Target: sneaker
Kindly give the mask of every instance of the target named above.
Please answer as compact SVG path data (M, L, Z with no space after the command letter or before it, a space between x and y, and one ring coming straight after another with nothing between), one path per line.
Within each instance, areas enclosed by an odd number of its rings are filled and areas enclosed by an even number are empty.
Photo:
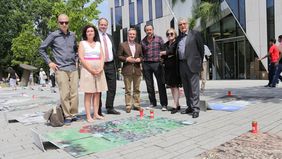
M148 110L152 109L157 106L152 105L149 105L149 106L145 108Z
M72 119L65 119L64 121L64 125L68 126L71 125Z
M162 111L167 111L167 106L162 106Z

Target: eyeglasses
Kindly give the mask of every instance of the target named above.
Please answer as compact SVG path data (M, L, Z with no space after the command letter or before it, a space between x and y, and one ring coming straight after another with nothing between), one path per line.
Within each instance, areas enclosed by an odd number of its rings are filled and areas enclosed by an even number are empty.
M65 25L63 24L68 25L69 22L67 21L60 21L59 24L61 25Z
M178 26L186 25L188 23L179 23Z
M166 33L167 38L169 36L173 36L175 34L173 33Z

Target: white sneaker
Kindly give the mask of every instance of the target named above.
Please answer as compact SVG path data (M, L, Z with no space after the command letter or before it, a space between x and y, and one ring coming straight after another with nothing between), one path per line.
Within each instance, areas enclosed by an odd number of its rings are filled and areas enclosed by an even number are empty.
M146 107L147 110L153 109L155 107L152 105L148 105L150 106Z
M167 107L165 106L163 106L162 109L162 111L167 111Z

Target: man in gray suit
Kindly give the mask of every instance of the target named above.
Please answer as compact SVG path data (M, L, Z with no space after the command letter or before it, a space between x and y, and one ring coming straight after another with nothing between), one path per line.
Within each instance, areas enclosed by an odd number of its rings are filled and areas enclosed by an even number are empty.
M199 117L199 113L200 111L199 106L200 100L199 93L200 95L199 86L199 79L200 81L199 75L201 71L204 54L204 46L203 41L199 32L193 30L189 30L189 25L186 19L180 18L178 24L178 26L181 33L178 38L178 50L179 66L181 74L180 73L183 86L186 99L186 103L188 107L185 111L181 112L183 114L192 114L192 117L195 118Z

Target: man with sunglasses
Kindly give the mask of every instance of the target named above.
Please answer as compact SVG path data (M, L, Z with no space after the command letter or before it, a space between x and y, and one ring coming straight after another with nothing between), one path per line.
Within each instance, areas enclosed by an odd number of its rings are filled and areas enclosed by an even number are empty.
M181 79L183 86L186 99L186 103L188 108L180 113L185 114L192 114L192 117L195 118L199 117L199 113L200 111L199 107L200 99L199 82L200 78L199 75L201 71L203 61L204 53L204 45L201 36L199 32L193 30L189 30L188 20L180 18L178 22L178 27L180 31L180 34L178 38L178 49L179 67L181 74Z
M75 37L75 33L69 31L69 19L67 15L63 14L58 16L58 23L59 29L51 33L42 43L39 49L39 53L43 58L50 68L54 70L56 79L59 89L61 104L65 118L65 125L70 125L71 122L77 120L76 116L78 112L78 82L77 59L77 45ZM54 62L50 59L47 53L47 48L50 47L53 54Z

